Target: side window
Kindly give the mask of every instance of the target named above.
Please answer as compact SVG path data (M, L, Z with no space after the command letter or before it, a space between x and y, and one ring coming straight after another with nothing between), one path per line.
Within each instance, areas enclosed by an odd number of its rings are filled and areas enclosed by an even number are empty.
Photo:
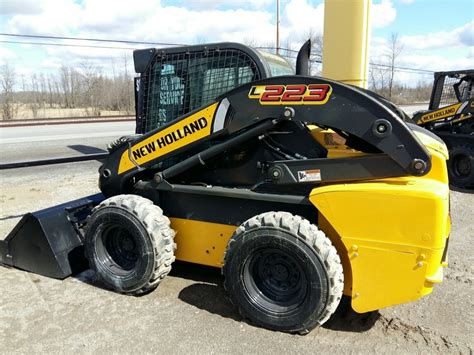
M151 80L149 81L146 94L147 98L147 119L145 127L147 132L148 131L168 123L170 117L176 117L182 110L184 95L184 80L176 75L175 65L165 64L157 62L154 66L150 73Z
M253 74L252 70L249 66L242 67L208 69L204 75L202 103L208 102L238 86L245 84L253 80Z
M143 91L142 108L144 133L151 131L211 102L221 95L240 85L259 79L260 74L254 61L244 52L234 49L222 49L214 51L201 51L186 53L171 53L157 57L147 71L141 76Z
M182 78L178 77L175 72L175 68L173 65L165 64L161 68L160 87L159 91L160 93L159 101L160 105L159 112L159 119L160 123L167 123L167 117L172 117L182 110L184 98L184 90L185 86Z

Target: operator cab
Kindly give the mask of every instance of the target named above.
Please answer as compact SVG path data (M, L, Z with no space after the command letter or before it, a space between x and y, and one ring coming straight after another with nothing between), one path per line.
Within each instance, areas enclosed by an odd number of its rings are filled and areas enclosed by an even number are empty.
M236 43L219 43L207 45L201 45L161 49L143 49L134 51L134 57L135 71L140 75L135 79L136 125L136 133L143 134L165 125L179 117L211 102L221 95L241 85L261 79L284 75L294 75L295 71L291 64L283 57Z

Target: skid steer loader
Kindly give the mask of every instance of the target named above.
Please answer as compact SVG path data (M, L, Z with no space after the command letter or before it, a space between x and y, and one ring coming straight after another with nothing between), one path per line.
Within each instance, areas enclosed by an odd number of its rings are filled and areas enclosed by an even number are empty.
M439 72L434 73L434 83L428 110L420 111L412 115L415 123L433 132L444 141L448 148L450 157L448 161L448 171L450 183L458 188L474 189L474 70L457 70L459 71Z
M242 315L257 325L280 331L304 333L325 322L335 310L343 294L349 296L355 311L366 312L417 299L430 293L434 285L442 281L443 269L447 264L447 243L450 227L448 178L446 169L447 149L443 142L431 132L406 121L407 116L388 101L368 91L323 78L308 76L309 43L305 44L299 52L295 71L283 58L234 43L221 43L177 48L134 51L136 103L137 135L120 138L109 146L109 155L99 170L99 194L26 215L0 245L0 261L5 264L61 280L90 266L105 286L122 293L140 295L154 289L169 272L174 259L222 268L225 290ZM338 144L328 139L327 128L338 134ZM341 139L346 147L346 154L340 149ZM337 144L338 154L330 154Z

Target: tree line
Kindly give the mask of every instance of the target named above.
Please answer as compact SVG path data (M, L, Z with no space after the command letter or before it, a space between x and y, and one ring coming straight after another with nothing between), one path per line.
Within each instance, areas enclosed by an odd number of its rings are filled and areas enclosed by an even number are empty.
M55 110L66 116L99 116L105 111L120 114L132 114L134 110L133 76L129 71L126 59L120 67L112 65L107 74L99 67L89 62L83 62L79 66L63 65L56 72L34 74L27 76L18 74L15 66L11 63L3 63L0 68L0 94L1 116L3 120L9 120L17 118L41 118L45 112L49 117Z
M4 120L10 120L16 118L28 118L51 117L55 110L60 111L62 116L97 116L115 114L134 114L134 104L133 75L129 70L126 56L119 67L114 62L109 67L106 73L97 66L89 62L83 62L79 66L63 65L54 73L39 73L28 76L22 75L17 75L16 68L10 63L3 63L0 68L0 94L1 116ZM397 66L403 47L397 34L392 34L387 44L385 53L376 61L383 65L371 65L369 72L369 88L393 102L399 104L407 104L417 102L429 102L432 82L426 76L415 85L407 85L397 81ZM312 75L320 75L321 63L323 48L323 38L321 34L310 31L305 37L312 40L312 55L309 68ZM296 55L295 50L291 50L291 44L289 40L284 46L279 48L279 54L294 62ZM273 42L265 46L260 45L253 40L246 40L247 45L272 51L276 51Z

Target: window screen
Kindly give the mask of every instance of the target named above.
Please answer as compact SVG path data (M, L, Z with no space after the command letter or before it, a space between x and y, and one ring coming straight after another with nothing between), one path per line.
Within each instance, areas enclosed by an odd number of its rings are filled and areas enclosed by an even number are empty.
M223 49L219 50L168 54L163 56L159 55L155 57L145 73L141 75L143 95L141 102L144 121L142 125L144 133L161 126L189 112L207 104L222 94L240 85L259 79L261 76L254 61L245 53L236 49Z

